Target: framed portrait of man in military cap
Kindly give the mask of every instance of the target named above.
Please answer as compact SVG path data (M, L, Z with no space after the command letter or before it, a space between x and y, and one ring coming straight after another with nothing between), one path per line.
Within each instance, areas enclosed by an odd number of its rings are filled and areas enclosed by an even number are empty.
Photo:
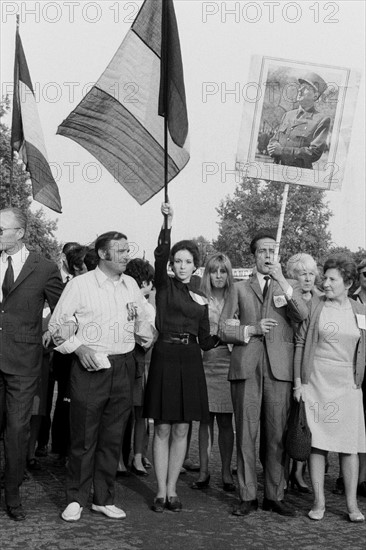
M244 110L237 157L237 169L247 176L261 179L306 185L327 190L340 188L348 150L359 82L359 73L348 68L327 66L268 57L256 57L252 59L250 79L252 86L244 100Z

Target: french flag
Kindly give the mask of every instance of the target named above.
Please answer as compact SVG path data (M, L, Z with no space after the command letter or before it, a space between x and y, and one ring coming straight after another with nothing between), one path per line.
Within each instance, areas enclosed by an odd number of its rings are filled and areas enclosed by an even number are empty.
M19 32L17 26L14 72L14 85L11 142L12 150L19 152L19 157L24 163L32 181L32 191L34 200L61 214L61 201L57 185L54 179L48 162L44 139L33 88Z
M167 147L168 154L167 171L167 181L172 180L184 167L189 160L188 133L188 122L180 45L177 24L172 0L145 0L131 28L106 69L94 86L58 128L57 133L73 140L89 151L140 204L144 204L164 186L165 147L164 132L164 119L167 119L168 132Z

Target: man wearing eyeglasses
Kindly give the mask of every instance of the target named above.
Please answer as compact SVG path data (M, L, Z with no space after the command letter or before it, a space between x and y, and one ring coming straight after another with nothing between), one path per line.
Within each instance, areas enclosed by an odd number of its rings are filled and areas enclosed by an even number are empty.
M21 503L19 490L24 476L30 422L33 399L36 391L42 363L42 316L45 300L54 308L63 289L61 278L56 264L27 249L23 242L27 225L27 218L24 212L17 208L6 208L0 211L0 400L0 425L4 432L5 454L5 500L9 517L16 521L24 520L26 516Z
M231 383L231 389L236 427L239 490L240 502L232 513L237 516L245 516L257 510L256 441L260 425L260 457L264 471L264 490L263 509L285 516L295 516L294 510L284 501L286 455L284 445L284 437L291 400L293 377L294 338L292 322L300 322L308 316L308 308L301 296L301 292L298 282L285 280L279 261L275 259L275 235L270 231L262 230L253 239L250 246L255 262L255 272L251 279L235 284L225 303L222 318L227 320L222 327L221 340L235 344L232 352L228 378ZM239 319L233 319L237 311Z

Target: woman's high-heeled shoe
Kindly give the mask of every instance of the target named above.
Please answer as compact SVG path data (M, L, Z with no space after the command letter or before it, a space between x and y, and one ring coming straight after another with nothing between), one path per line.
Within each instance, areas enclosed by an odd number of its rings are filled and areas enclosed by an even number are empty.
M290 479L291 488L292 490L295 486L299 492L306 494L310 494L311 492L310 488L307 486L305 486L301 485L295 477L291 478Z
M310 510L308 514L308 517L313 520L319 521L323 519L325 511L325 506L323 509L317 510Z
M208 474L205 480L201 481L197 481L192 483L191 488L194 489L200 489L198 490L204 489L208 487L210 482L210 474Z
M364 515L359 511L355 511L357 512L348 513L348 518L350 522L354 522L358 523L366 521Z
M131 468L131 472L138 476L147 476L149 475L147 471L145 470L141 470L136 467L134 463L134 461L132 461Z
M291 487L292 490L295 486L299 492L306 494L310 494L311 492L310 488L309 487L305 485L301 485L299 481L297 480L296 475L296 463L294 460L291 472L289 478L289 483Z

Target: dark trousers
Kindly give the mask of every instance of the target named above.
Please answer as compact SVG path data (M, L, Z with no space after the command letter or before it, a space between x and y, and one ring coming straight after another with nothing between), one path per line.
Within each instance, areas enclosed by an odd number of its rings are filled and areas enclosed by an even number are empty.
M67 457L70 437L70 423L69 416L70 412L69 408L70 402L70 374L71 368L74 358L74 354L70 354L65 355L55 351L53 358L53 374L54 378L57 383L57 398L52 423L51 434L52 432L52 451L63 456Z
M48 385L47 393L46 414L42 418L41 424L38 436L37 446L40 448L47 447L49 442L51 425L51 415L54 389L55 385L55 381L51 372L50 375Z
M40 448L47 447L49 442L51 425L51 415L55 382L52 365L53 359L53 351L47 353L46 355L44 350L44 361L48 355L48 364L49 370L47 390L46 407L46 411L42 418L37 440L37 447Z
M133 409L132 409L124 427L122 443L122 456L124 464L127 468L128 466L132 448L132 437L134 421L134 413Z
M254 375L248 379L231 382L231 390L236 428L238 476L240 499L245 501L257 499L256 448L256 441L260 425L261 431L261 460L264 470L264 496L271 500L282 500L284 495L286 456L284 443L290 405L292 383L275 379L271 373L265 348L263 348L263 355Z
M4 428L5 470L5 477L4 481L5 489L5 500L7 505L12 506L18 506L20 503L20 494L19 489L23 479L26 463L27 450L30 431L30 421L34 396L38 385L39 376L25 376L11 375L0 371L0 415L1 423Z
M114 503L114 485L121 445L124 424L128 419L132 405L132 393L135 374L135 362L132 352L128 354L109 356L112 368L91 372L86 370L76 357L72 365L70 380L70 442L69 459L66 483L67 503L77 501L83 508L87 503L92 483L94 487L93 503L99 505L109 505Z

